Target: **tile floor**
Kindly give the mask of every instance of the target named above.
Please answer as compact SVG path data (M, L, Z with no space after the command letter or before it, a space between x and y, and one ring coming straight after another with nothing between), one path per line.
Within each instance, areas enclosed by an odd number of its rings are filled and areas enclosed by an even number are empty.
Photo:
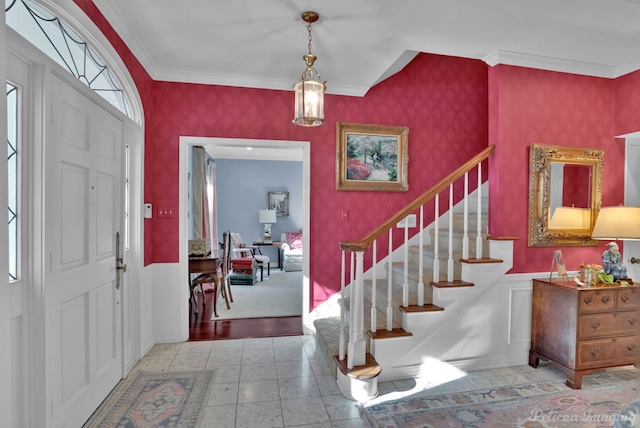
M358 428L367 426L359 417L359 409L356 402L346 399L340 392L324 358L317 350L313 336L292 336L286 337L188 342L173 344L158 344L135 366L133 370L172 370L215 369L215 375L203 422L203 427L228 428L306 427L323 428Z
M291 336L286 337L188 342L173 344L158 344L135 366L133 370L172 370L215 369L214 382L204 414L203 426L221 428L313 427L318 428L344 428L367 427L360 418L358 404L345 398L340 392L324 358L317 349L313 336ZM519 384L554 379L564 380L563 374L548 363L541 363L537 370L525 365L498 369L474 371L466 373L447 365L433 368L431 379L413 379L379 383L379 400L398 399L408 395L415 396L464 391L487 387ZM588 384L588 378L584 377L583 384Z

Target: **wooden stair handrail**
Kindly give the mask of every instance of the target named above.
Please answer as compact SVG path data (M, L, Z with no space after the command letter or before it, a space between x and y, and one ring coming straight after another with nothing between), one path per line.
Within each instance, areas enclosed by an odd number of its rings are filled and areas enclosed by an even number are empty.
M442 191L487 158L495 149L495 145L491 145L466 162L446 177L433 187L421 195L374 230L361 240L347 241L343 241L339 243L341 250L346 251L355 251L362 252L367 251L372 242L395 225L417 209L433 198Z

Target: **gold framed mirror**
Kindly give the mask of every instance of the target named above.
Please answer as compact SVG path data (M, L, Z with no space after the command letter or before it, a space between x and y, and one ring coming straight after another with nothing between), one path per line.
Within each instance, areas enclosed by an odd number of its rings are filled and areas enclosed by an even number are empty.
M528 246L533 247L572 246L596 246L602 243L590 238L597 214L601 206L602 178L604 151L602 149L534 144L530 146L529 189Z

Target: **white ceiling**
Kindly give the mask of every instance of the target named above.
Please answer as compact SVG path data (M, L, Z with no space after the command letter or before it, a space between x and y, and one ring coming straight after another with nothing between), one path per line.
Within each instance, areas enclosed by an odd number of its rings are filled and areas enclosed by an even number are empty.
M308 52L306 23L300 18L303 11L314 10L320 14L320 20L312 25L312 51L318 58L315 67L327 84L327 93L363 97L370 88L402 69L419 52L440 54L484 60L491 66L499 63L612 78L640 69L640 0L257 0L131 0L125 1L93 0L154 80L200 83L291 91L305 67L302 56ZM300 160L300 152L255 146L253 151L244 150L251 142L235 140L225 140L205 145L208 151L216 158Z
M327 82L327 93L362 96L373 86L404 67L419 51L485 60L490 65L503 63L603 77L617 77L640 68L640 0L322 0L191 0L179 2L172 0L93 0L98 7L154 79L272 89L290 90L305 68L302 56L307 53L307 29L299 14L306 10L314 10L320 13L320 20L312 25L313 41L312 51L318 58L315 67Z

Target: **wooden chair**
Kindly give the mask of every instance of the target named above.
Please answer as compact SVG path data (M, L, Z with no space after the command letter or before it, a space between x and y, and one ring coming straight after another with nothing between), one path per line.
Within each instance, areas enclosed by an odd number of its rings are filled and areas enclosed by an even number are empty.
M225 295L233 302L230 284L231 258L231 249L230 232L226 230L223 234L222 252L221 281L221 286Z
M206 307L206 301L202 284L209 283L213 286L213 316L218 317L218 295L223 297L227 306L227 309L231 309L230 301L233 302L233 297L231 294L231 287L229 283L229 268L231 261L231 244L229 232L224 232L220 252L219 262L216 267L215 272L204 272L197 276L190 282L191 290L190 302L195 308L195 313L198 313L198 304L197 293L202 292L202 306ZM190 258L190 262L197 262L198 258Z

